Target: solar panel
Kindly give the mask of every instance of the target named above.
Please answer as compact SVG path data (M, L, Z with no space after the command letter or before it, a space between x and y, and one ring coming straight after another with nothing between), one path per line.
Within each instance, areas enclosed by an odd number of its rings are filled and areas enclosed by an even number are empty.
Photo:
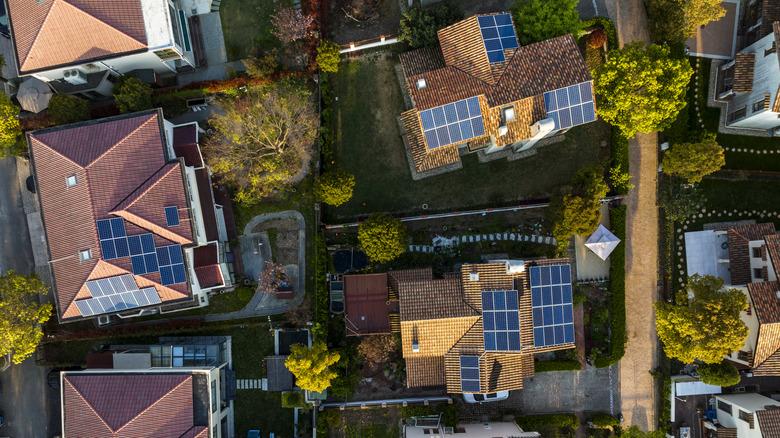
M520 341L518 302L518 292L513 290L482 291L482 311L484 346L486 351L519 351L521 346Z
M484 124L478 98L473 97L426 110L420 112L420 118L426 142L429 149L433 149L438 147L461 142L484 135Z
M538 347L557 345L574 342L573 306L572 295L571 272L570 266L566 264L561 265L539 266L530 267L530 279L532 295L532 300L534 335L534 344Z
M153 234L149 233L144 234L128 236L129 255L131 256L131 262L133 273L139 275L155 272L159 270Z
M169 206L164 209L166 217L166 223L168 227L179 225L180 221L178 209L176 206Z
M565 129L575 126L591 122L596 119L592 88L592 82L589 81L544 93L545 108L548 116L554 120L556 130Z
M127 274L123 275L87 281L86 284L93 298L77 300L76 304L82 316L90 316L124 310L149 305L162 303L154 287L139 289L132 275Z
M461 378L461 386L463 392L480 392L479 363L479 356L465 356L460 356Z
M123 219L119 218L97 220L96 223L101 248L102 258L106 260L127 257L129 253L126 236L126 232Z
M182 250L180 245L170 245L157 248L157 258L159 261L159 269L161 277L161 283L164 285L182 283L186 281L186 271L184 266Z
M495 15L478 16L478 20L483 40L488 57L490 63L499 63L505 61L504 49L514 49L519 47L511 16L510 14L499 14Z

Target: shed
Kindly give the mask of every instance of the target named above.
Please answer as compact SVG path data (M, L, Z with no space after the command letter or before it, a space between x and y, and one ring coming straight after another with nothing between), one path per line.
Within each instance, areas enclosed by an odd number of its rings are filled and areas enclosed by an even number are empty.
M294 387L294 378L291 372L286 368L285 363L287 356L269 356L265 358L267 373L268 391L291 391Z

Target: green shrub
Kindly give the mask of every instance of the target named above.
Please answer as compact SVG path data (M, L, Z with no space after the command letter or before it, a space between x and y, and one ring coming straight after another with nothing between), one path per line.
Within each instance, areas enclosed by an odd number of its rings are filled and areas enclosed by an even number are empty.
M544 372L557 371L580 370L582 369L580 362L576 360L566 360L560 359L558 360L535 361L534 366L536 373Z
M618 426L620 425L620 420L612 415L605 413L596 413L591 416L590 421L596 428L608 428Z
M416 404L417 405L408 405L400 408L401 415L404 419L412 417L428 416L442 414L442 423L448 427L455 427L459 421L458 410L454 404L442 404L430 405L428 406Z
M562 429L576 430L579 426L579 420L575 414L546 414L542 415L536 415L522 416L517 418L516 421L519 426L525 430L532 431L550 426Z
M305 403L304 393L299 391L292 391L288 392L286 391L281 393L281 406L284 408L307 408L308 406L306 402Z
M406 248L406 230L403 224L399 220L386 215L373 215L358 226L358 238L361 248L366 254L371 261L381 263L390 262L405 252Z
M340 58L340 47L337 43L327 40L322 40L317 48L316 62L322 72L329 73L337 73L339 68Z
M26 149L26 142L19 141L22 134L21 124L19 118L20 108L11 101L3 92L0 98L0 158L7 156L19 155L23 154Z
M132 112L145 110L153 107L152 90L149 85L134 77L124 76L121 81L114 86L114 96L117 106L122 113Z
M324 236L320 233L317 233L315 241L315 275L314 328L313 332L315 339L324 338L327 334L327 329L329 321L329 294L326 277L328 270L328 266L329 258Z
M740 375L737 369L731 364L725 361L717 364L705 364L699 365L697 371L702 381L707 384L725 387L734 386L740 382Z
M614 249L610 256L610 279L608 288L610 296L609 310L610 320L610 333L609 354L597 357L594 362L595 367L604 367L612 365L621 359L625 353L626 333L625 288L625 251L626 233L625 229L626 213L626 206L622 205L610 209L610 217L611 231L621 240L621 244Z
M400 21L400 31L398 39L407 44L412 48L431 47L436 45L438 41L437 34L438 30L451 24L461 19L462 15L458 9L446 2L442 2L428 8L424 8L417 6L410 8L403 12Z
M204 94L202 90L198 89L184 89L173 92L156 95L153 97L154 107L161 107L165 117L174 117L186 113L189 109L187 105L187 100L202 97Z
M513 10L514 23L517 29L518 38L521 45L542 41L566 34L577 34L582 27L577 8L578 0L516 0Z
M322 202L332 206L339 206L349 201L352 197L355 184L355 176L346 172L338 170L334 170L325 173L320 176L315 190L318 197Z
M587 29L600 28L604 30L607 36L607 44L609 51L618 47L617 33L613 23L608 17L595 17L593 18L582 22L582 28Z
M90 111L89 104L86 100L73 95L55 94L51 99L49 103L48 112L55 124L67 124L86 120L90 118Z

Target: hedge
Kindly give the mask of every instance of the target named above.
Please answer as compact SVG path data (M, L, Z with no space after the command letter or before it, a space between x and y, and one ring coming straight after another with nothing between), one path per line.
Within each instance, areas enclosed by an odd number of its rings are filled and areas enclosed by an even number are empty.
M625 288L625 278L626 206L622 205L610 209L610 222L613 233L621 240L621 244L617 246L610 256L610 276L609 287L610 301L609 305L610 315L610 342L608 355L595 358L594 365L599 368L609 366L619 361L625 353L626 333Z
M410 405L401 407L401 414L404 419L414 417L427 416L441 414L444 425L448 427L456 427L458 420L458 411L454 404L439 404L435 405Z
M303 392L293 391L286 391L281 393L281 406L284 408L307 408L308 406L305 401Z
M578 370L582 369L580 362L576 360L569 360L561 359L559 360L535 361L534 365L536 373L543 372L557 371Z
M315 303L314 320L316 329L315 334L319 330L323 331L323 334L327 333L329 321L329 294L326 276L328 269L328 254L323 233L318 233L315 239Z
M594 427L599 428L606 428L615 427L620 425L620 420L617 418L607 413L596 413L590 416L590 421Z
M579 426L579 420L575 414L546 414L542 415L536 415L522 416L517 418L516 421L519 426L525 430L532 431L546 427L556 427L560 429L568 428L576 430Z
M583 21L583 28L586 29L596 27L600 27L604 30L607 35L608 40L607 45L609 50L616 49L618 48L617 32L613 23L609 18L599 16L588 20Z

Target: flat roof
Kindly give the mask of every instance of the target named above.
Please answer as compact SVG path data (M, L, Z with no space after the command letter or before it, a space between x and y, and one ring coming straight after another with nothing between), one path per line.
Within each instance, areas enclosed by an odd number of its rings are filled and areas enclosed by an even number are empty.
M370 274L348 275L344 276L345 308L345 321L348 334L354 335L390 333L388 298L388 277L386 273Z
M691 276L695 274L716 276L724 280L725 284L731 284L730 263L720 262L720 260L729 260L728 247L728 236L726 233L713 230L704 230L684 233L687 275Z
M734 58L736 49L736 41L739 13L739 0L727 0L721 2L721 6L725 9L726 13L722 18L699 28L694 36L688 39L685 43L690 55L716 59L730 60Z

